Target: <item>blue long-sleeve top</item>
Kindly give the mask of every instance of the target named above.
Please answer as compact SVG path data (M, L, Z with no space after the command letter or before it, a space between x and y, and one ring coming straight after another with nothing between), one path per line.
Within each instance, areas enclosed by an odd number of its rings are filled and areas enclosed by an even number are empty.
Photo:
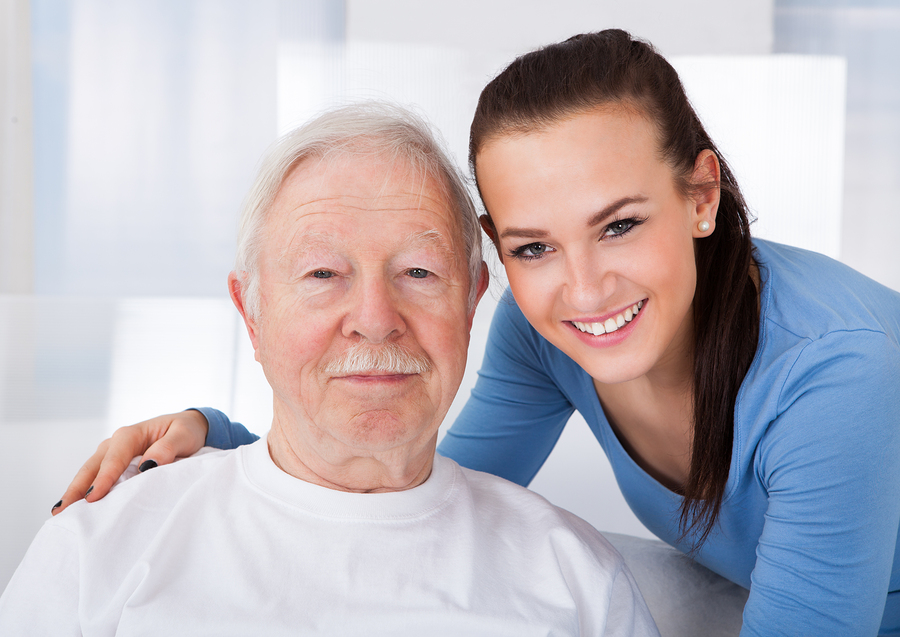
M712 570L750 590L741 635L875 635L900 634L900 420L900 295L823 255L757 240L761 287L759 346L737 398L730 472L716 528L693 557ZM534 330L507 292L494 315L483 365L469 401L439 446L439 452L466 466L527 485L547 458L573 410L579 410L607 454L624 497L639 519L660 538L687 553L692 547L692 536L680 542L679 514L682 498L645 473L623 448L606 419L589 374ZM210 422L209 445L229 448L256 438L215 410L203 410Z

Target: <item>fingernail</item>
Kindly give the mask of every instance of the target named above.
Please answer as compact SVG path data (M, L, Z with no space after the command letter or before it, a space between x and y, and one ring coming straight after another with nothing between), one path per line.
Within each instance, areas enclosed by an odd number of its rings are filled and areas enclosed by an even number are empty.
M139 472L143 472L150 469L154 468L158 466L157 462L153 460L145 460L139 467Z
M51 511L53 511L62 506L62 500L60 500L52 507Z
M86 498L93 490L94 488L93 484L86 492L84 497Z

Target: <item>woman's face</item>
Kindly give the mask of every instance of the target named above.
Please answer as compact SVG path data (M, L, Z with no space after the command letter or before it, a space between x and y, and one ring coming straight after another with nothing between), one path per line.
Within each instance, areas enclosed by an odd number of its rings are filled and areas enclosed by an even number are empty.
M713 231L718 198L717 188L693 202L678 193L670 167L658 157L655 126L639 114L620 108L604 108L577 115L537 132L501 137L489 142L477 156L477 174L481 193L496 230L496 243L518 306L539 333L578 363L599 383L617 383L668 370L681 375L692 353L692 304L696 283L693 240ZM699 156L693 177L706 181L719 176L715 157L706 151ZM701 233L698 222L709 221L710 229Z

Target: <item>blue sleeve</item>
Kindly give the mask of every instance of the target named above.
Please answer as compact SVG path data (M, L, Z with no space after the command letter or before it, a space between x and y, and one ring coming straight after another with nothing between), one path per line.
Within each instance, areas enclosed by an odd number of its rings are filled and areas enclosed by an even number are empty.
M240 423L233 422L222 412L212 408L203 407L193 409L202 413L207 420L209 426L206 441L206 446L222 449L234 449L240 446L253 443L260 437L250 432Z
M900 519L900 356L897 344L876 331L834 333L807 345L780 389L779 414L760 442L758 476L768 492L768 503L744 616L742 635L876 635L879 629L888 591L899 587L894 565Z
M528 485L543 464L559 437L574 408L546 371L548 343L533 330L507 291L493 316L482 366L478 373L478 380L463 410L440 444L438 452L466 467L500 476L521 485Z

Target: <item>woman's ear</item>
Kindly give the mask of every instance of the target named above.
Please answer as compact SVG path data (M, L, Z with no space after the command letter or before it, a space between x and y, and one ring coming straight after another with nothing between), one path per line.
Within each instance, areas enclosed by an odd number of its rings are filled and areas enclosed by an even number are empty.
M497 232L492 220L488 214L482 214L479 218L480 225L485 233L490 239L494 245L500 261L503 264L503 257L497 236Z
M710 150L703 150L696 158L691 177L692 195L691 201L694 205L692 222L694 238L707 236L714 231L717 212L720 199L720 165L716 154Z

